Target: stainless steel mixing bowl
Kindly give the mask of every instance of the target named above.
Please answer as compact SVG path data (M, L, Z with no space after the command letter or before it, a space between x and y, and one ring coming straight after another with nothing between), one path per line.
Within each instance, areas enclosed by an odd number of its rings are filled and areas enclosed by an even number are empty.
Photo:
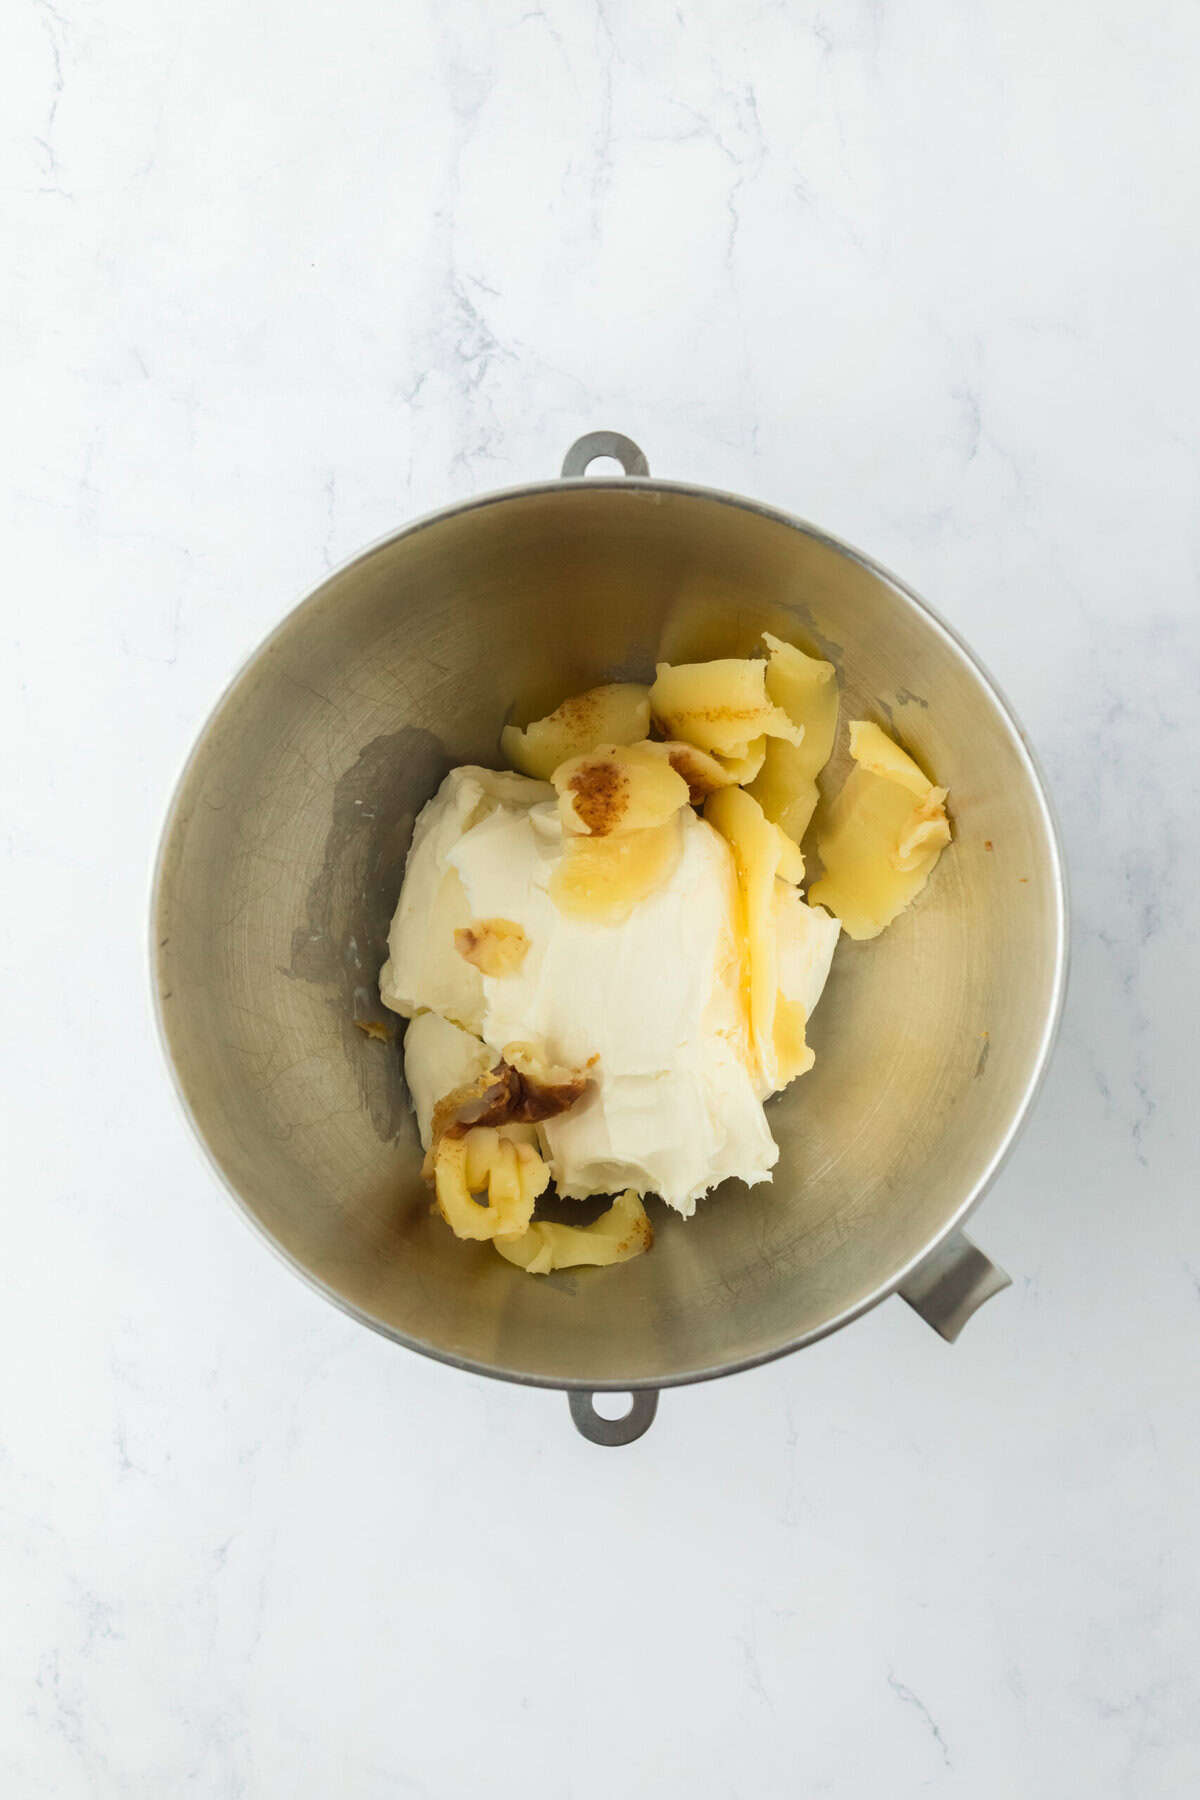
M626 438L596 432L569 452L562 480L481 497L412 524L329 578L282 623L233 682L203 731L174 798L160 855L154 903L154 968L164 1043L185 1107L214 1165L250 1219L301 1275L356 1318L411 1348L478 1373L569 1390L575 1422L597 1442L627 1442L649 1424L659 1388L733 1372L813 1342L898 1290L950 1338L978 1303L1007 1282L959 1230L1012 1147L1050 1053L1064 987L1067 931L1062 860L1043 782L1011 711L965 646L909 590L865 557L788 515L731 495L649 478L644 457ZM654 1252L622 1267L529 1278L482 1245L459 1243L432 1213L396 1047L364 1036L354 1018L384 1018L375 987L415 814L455 762L496 763L498 732L511 710L526 717L602 679L650 677L655 661L750 653L764 628L819 649L839 666L844 717L878 717L950 791L955 840L919 901L874 943L843 943L811 1034L816 1068L768 1108L782 1154L772 1186L722 1188L686 1223L659 1207ZM621 1422L600 1418L590 1398L599 1389L632 1390L634 1411ZM582 479L589 461L615 454L629 475Z

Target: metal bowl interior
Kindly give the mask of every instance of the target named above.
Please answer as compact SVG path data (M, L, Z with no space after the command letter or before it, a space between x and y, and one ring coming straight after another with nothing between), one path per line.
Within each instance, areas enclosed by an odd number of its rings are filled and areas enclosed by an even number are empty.
M879 1300L971 1209L1006 1154L1047 1058L1061 996L1065 947L1063 879L1053 823L1029 752L1000 697L952 634L901 586L856 554L786 517L721 494L656 482L590 480L517 490L442 513L403 532L337 573L281 624L221 699L180 782L160 856L154 921L157 986L165 1045L188 1112L217 1169L252 1220L304 1276L366 1323L425 1353L513 1380L592 1388L674 1384L743 1367L813 1340ZM375 986L414 816L455 762L496 763L498 731L512 709L525 717L602 678L650 676L655 662L751 652L764 627L829 655L843 680L843 717L877 717L950 789L956 839L918 903L872 944L844 943L811 1032L816 1068L768 1108L782 1153L773 1186L722 1188L686 1224L656 1205L654 1252L622 1268L528 1278L483 1246L458 1243L431 1211L396 1047L367 1039L351 1021L378 1009Z

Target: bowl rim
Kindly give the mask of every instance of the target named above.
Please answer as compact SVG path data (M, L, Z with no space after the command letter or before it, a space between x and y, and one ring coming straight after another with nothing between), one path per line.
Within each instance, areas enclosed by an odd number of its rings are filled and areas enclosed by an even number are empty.
M293 605L241 661L205 717L173 785L153 862L150 883L148 975L157 1034L174 1095L207 1161L244 1220L281 1261L310 1288L354 1320L403 1347L445 1366L522 1386L556 1391L634 1393L696 1384L764 1366L832 1335L887 1300L976 1210L1008 1162L1042 1088L1061 1023L1071 958L1068 878L1061 831L1040 760L1006 693L957 630L909 585L866 553L786 509L718 488L664 478L604 474L521 483L475 495L425 513L352 553ZM748 1356L656 1378L551 1377L447 1352L376 1318L334 1290L279 1242L254 1212L223 1169L187 1097L171 1047L163 1008L160 930L165 865L187 786L214 727L236 689L302 612L318 604L327 590L359 563L402 540L466 514L512 501L581 490L666 494L732 506L798 532L880 579L928 622L985 687L1013 736L1036 798L1050 850L1055 936L1050 1003L1043 1018L1032 1073L991 1158L956 1210L923 1249L868 1294L822 1324Z

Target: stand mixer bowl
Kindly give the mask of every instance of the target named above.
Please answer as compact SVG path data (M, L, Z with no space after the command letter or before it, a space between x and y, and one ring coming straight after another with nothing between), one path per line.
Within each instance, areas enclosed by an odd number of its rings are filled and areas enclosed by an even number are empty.
M250 1220L301 1275L357 1319L409 1347L473 1372L569 1390L576 1424L598 1442L628 1441L650 1423L658 1388L733 1372L814 1342L899 1289L947 1336L1005 1279L961 1234L961 1224L996 1175L1026 1115L1052 1046L1065 980L1067 931L1063 863L1043 781L1011 711L969 651L909 590L865 557L784 513L729 494L653 479L630 440L598 432L573 447L561 479L460 503L403 529L331 576L284 620L232 683L204 729L175 794L160 854L153 909L155 983L165 1050L187 1112L213 1164ZM454 763L496 764L499 730L511 712L529 718L597 681L652 678L655 661L751 654L764 628L832 659L842 684L842 718L877 717L949 791L955 839L917 903L872 943L843 942L810 1035L816 1067L767 1108L781 1153L773 1184L713 1192L687 1223L657 1206L653 1252L621 1267L530 1278L481 1245L460 1243L432 1212L397 1046L364 1036L355 1019L385 1019L376 986L414 817ZM629 1420L602 1420L588 1397L602 1388L634 1391ZM615 453L629 475L583 479L588 461ZM842 780L844 750L825 778Z

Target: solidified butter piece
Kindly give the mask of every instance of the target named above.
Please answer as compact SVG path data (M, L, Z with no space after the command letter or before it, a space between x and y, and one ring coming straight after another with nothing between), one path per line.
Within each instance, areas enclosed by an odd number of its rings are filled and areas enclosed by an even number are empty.
M498 1235L492 1239L495 1247L502 1256L533 1274L544 1274L556 1269L586 1265L599 1266L625 1262L651 1248L654 1233L639 1196L631 1189L618 1196L606 1213L584 1228L548 1222L531 1223L520 1235Z
M924 800L934 785L911 757L875 723L866 721L851 721L849 725L850 753L856 763L869 772L899 785L920 800Z
M601 744L632 744L647 738L650 722L649 689L642 684L618 683L599 686L563 701L552 713L522 729L509 724L501 733L501 753L523 774L548 780L561 762L586 752Z
M778 858L777 874L779 879L793 886L798 886L803 882L805 874L805 866L803 854L797 843L776 827L778 834L777 848Z
M741 789L729 788L712 795L704 807L704 818L730 843L737 872L744 953L743 981L751 1038L762 1079L769 1088L779 1089L812 1065L813 1057L804 1040L804 1007L780 996L776 918L776 881L803 877L803 860L796 845L776 825L766 819L758 802Z
M672 817L666 823L646 829L619 832L605 836L565 836L563 854L549 882L549 895L561 912L573 917L612 925L624 920L637 904L669 880L676 868L682 849L679 817Z
M783 742L782 740L768 737L764 734L752 740L740 754L720 755L715 758L728 774L731 784L746 786L755 780L763 768L770 744Z
M738 773L727 766L727 759L719 759L708 752L678 740L647 740L642 749L666 759L687 784L690 803L694 806L701 806L709 794L727 786L738 784Z
M437 1208L458 1237L480 1241L495 1237L498 1232L519 1233L529 1225L536 1199L550 1183L549 1169L529 1142L517 1141L494 1128L476 1127L459 1136L446 1134L437 1140L433 1155ZM486 1203L473 1197L486 1191Z
M655 682L649 693L653 715L668 736L680 739L722 758L747 759L755 742L766 735L781 737L797 745L803 740L803 730L792 723L785 712L768 697L766 686L767 665L760 660L728 659L685 665L658 664Z
M875 724L856 720L850 724L850 747L856 766L818 821L818 848L825 871L809 892L810 903L824 905L840 920L849 937L860 941L876 937L920 893L952 833L944 808L947 790L934 785L914 761Z
M658 745L638 744L629 746L605 745L559 766L554 775L563 827L563 854L549 882L549 895L562 913L600 923L620 923L635 905L671 878L681 851L680 813L688 807L690 786Z
M894 861L897 869L907 873L916 868L931 851L935 857L950 841L951 831L943 806L948 794L947 788L931 788L924 800L918 803L900 836Z
M566 831L599 837L663 825L689 802L689 784L662 755L644 743L627 746L605 744L561 764L554 772L553 782L559 797L559 811Z
M804 734L799 745L774 736L767 742L762 769L748 788L769 819L779 824L797 843L803 838L818 803L816 777L833 752L840 698L833 664L810 656L766 632L762 638L770 653L766 673L766 694Z

